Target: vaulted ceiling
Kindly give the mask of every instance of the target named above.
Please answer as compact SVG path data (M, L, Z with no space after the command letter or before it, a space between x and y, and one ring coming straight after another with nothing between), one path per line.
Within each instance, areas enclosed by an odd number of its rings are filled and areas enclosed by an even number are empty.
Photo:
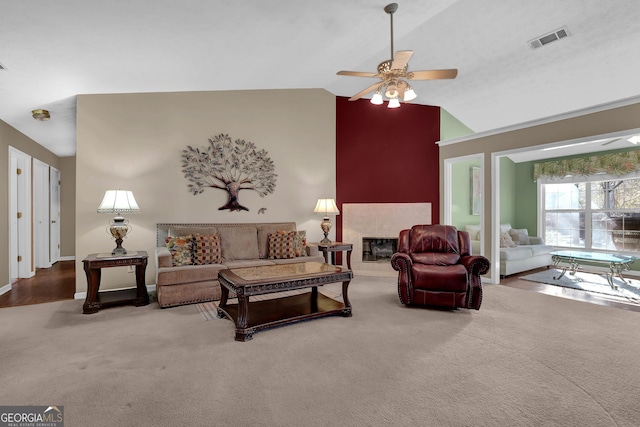
M376 81L369 78L336 76L338 70L374 71L379 63L390 58L389 16L383 10L387 2L364 0L325 0L321 1L275 0L218 1L214 0L31 0L27 1L3 1L0 5L0 66L0 119L60 156L75 155L75 103L77 94L305 88L323 88L338 96L349 97ZM454 80L420 81L412 83L419 97L413 103L441 106L476 132L492 130L640 95L640 1L629 0L400 0L394 19L395 50L414 50L409 70L456 68L460 71ZM529 41L566 26L570 36L532 50ZM53 117L45 123L31 118L31 109L47 108Z

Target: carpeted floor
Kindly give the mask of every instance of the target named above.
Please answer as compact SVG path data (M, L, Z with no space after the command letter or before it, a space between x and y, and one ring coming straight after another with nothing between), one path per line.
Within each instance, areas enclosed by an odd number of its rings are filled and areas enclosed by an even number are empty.
M520 277L525 280L565 287L619 297L623 297L633 302L640 303L640 280L626 278L623 280L618 277L613 277L613 282L617 289L612 289L607 280L606 276L602 274L596 274L584 272L576 272L574 276L568 272L558 280L555 278L560 276L562 270L556 269L550 269Z
M235 342L233 323L226 319L204 320L194 305L159 310L158 305L118 307L83 316L81 300L0 309L0 405L63 405L66 426L335 426L619 426L640 426L639 385L640 313L564 299L499 285L487 285L481 310L445 311L402 307L398 301L395 278L355 277L349 287L353 318L329 317L260 332L248 343Z

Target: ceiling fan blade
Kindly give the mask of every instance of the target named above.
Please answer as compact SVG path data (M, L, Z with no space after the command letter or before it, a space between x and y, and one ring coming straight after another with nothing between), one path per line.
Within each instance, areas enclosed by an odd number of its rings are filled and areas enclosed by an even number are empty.
M448 79L453 79L457 76L458 70L456 69L444 69L440 70L433 70L413 71L407 73L407 79L412 80L425 80Z
M350 98L349 97L349 101L354 101L361 98L361 97L383 85L385 81L381 81L370 86L358 93Z
M341 71L337 72L337 75L349 76L362 77L375 77L378 75L375 73L368 72L348 71Z
M405 51L400 51L396 52L395 56L391 65L391 70L400 70L404 69L407 65L409 60L413 54L413 51L409 50Z

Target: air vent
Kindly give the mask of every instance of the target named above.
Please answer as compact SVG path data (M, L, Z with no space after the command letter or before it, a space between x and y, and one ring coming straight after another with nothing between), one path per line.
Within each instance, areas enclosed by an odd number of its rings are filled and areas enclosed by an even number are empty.
M570 34L566 26L552 32L542 36L529 41L528 44L533 49L539 48L548 44L566 37L570 35Z

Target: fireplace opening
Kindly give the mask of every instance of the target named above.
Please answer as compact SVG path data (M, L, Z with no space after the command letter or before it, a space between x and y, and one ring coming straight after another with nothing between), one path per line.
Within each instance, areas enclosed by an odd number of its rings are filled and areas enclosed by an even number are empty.
M362 258L363 262L389 262L393 254L397 252L398 238L393 238L365 237L362 240Z

